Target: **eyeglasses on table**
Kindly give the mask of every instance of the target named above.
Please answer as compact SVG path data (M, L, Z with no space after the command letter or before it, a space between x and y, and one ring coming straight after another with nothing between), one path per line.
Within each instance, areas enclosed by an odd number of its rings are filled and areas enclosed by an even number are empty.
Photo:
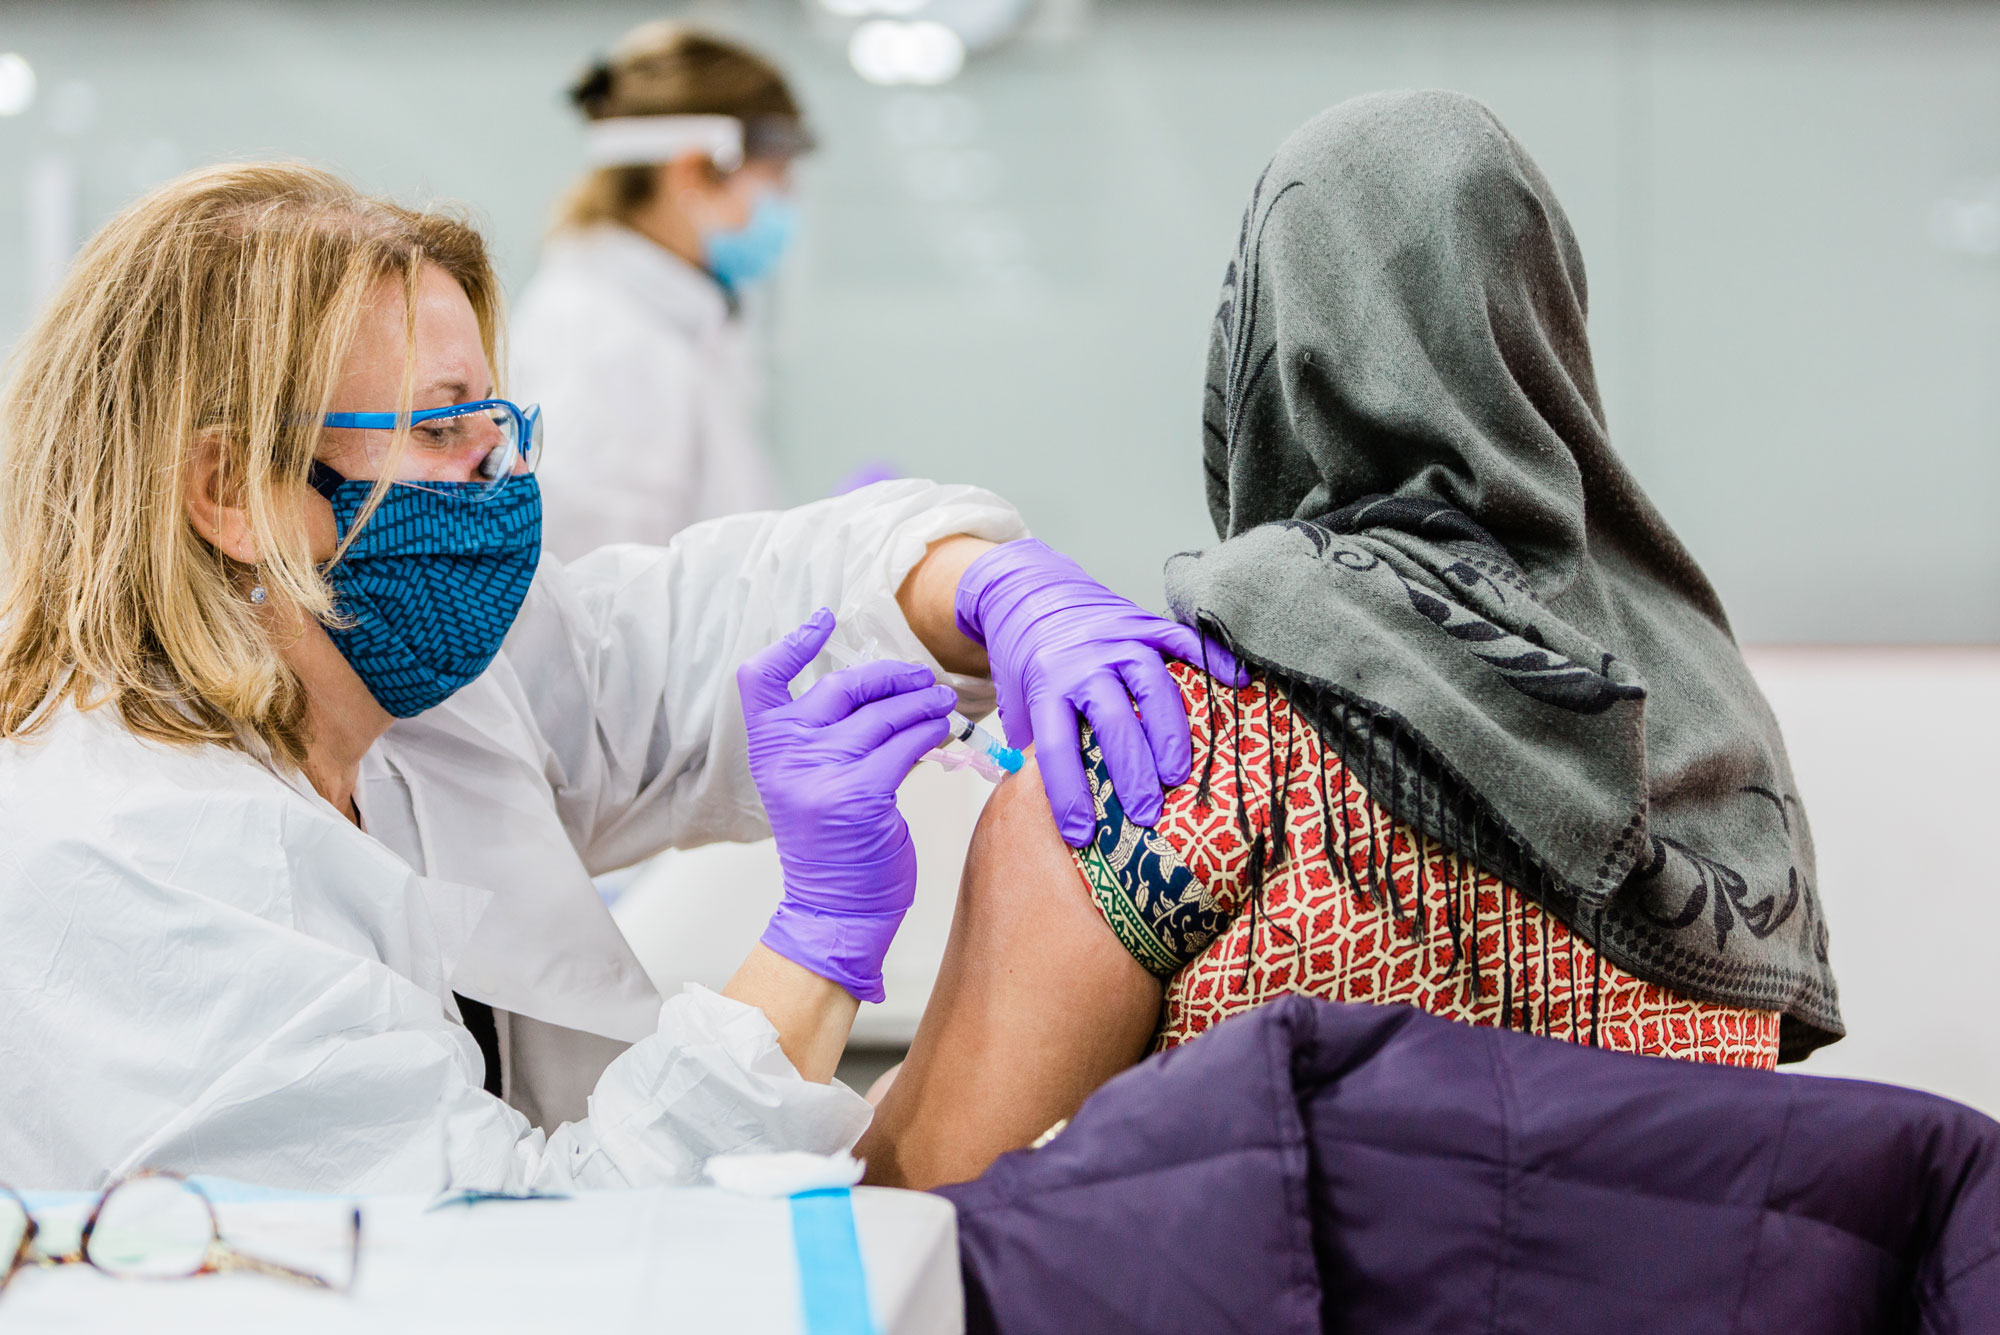
M19 1271L36 1266L85 1264L111 1277L135 1279L179 1279L204 1274L243 1272L269 1275L335 1291L351 1290L358 1267L361 1235L360 1208L351 1206L347 1277L339 1280L248 1254L223 1238L213 1203L198 1185L178 1173L145 1169L114 1181L99 1194L83 1225L75 1252L61 1254L42 1253L35 1244L41 1229L20 1193L0 1183L0 1295Z

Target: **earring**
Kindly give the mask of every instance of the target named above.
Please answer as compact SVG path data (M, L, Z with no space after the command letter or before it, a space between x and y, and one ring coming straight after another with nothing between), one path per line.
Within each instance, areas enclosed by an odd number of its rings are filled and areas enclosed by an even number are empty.
M268 594L264 586L260 582L251 589L249 596L253 605L262 605L266 603Z

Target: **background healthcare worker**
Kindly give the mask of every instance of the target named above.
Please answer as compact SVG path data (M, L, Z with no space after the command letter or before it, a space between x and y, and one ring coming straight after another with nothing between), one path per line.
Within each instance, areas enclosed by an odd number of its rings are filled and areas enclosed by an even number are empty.
M893 793L957 699L975 708L992 688L1014 736L1035 735L1061 827L1080 841L1093 822L1078 751L1079 710L1115 756L1118 789L1142 818L1189 769L1187 726L1159 653L1199 653L1193 633L1120 600L1022 532L1006 504L972 488L899 481L806 507L697 525L667 548L614 547L566 567L540 553L539 412L494 397L497 294L482 239L461 221L372 201L314 169L252 163L199 170L138 200L94 238L18 352L0 409L0 993L0 1181L80 1188L142 1165L221 1173L273 1184L354 1191L688 1181L710 1154L749 1147L833 1151L852 1144L869 1116L863 1100L829 1080L860 998L880 997L880 960L911 898L915 859ZM661 1004L590 887L589 873L674 845L770 832L784 863L784 901L722 995L691 989ZM535 1095L537 1028L553 1053L593 1038L632 1045L593 1067L588 1118L539 1126L519 1109ZM825 607L910 660L829 673L794 701L789 688L833 629ZM491 1008L487 1061L454 993Z
M738 44L674 23L659 21L636 29L574 86L571 97L587 117L585 152L590 170L563 201L537 273L514 310L511 383L522 397L543 403L571 446L551 456L544 474L547 544L565 560L609 542L660 543L698 520L775 505L774 476L757 428L759 368L742 297L775 268L795 228L789 164L812 143L791 90L773 65Z

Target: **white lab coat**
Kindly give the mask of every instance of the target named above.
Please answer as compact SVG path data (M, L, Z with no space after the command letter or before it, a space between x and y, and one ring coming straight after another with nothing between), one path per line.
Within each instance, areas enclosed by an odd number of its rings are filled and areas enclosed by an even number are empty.
M547 558L500 655L486 674L433 711L395 725L368 756L357 800L368 834L356 829L302 781L235 749L174 747L137 738L108 710L58 709L38 739L0 744L0 1179L24 1187L82 1188L139 1165L205 1171L286 1186L362 1192L691 1181L709 1154L744 1148L840 1150L859 1137L869 1110L851 1090L800 1080L760 1011L695 988L662 1005L593 889L590 875L672 846L769 833L748 769L733 667L822 606L911 659L925 659L892 598L929 541L963 531L1002 541L1022 532L1012 509L977 489L896 481L792 511L741 516L695 527L666 548L607 548L567 568ZM458 1017L453 990L540 1023L633 1043L597 1080L586 1119L545 1132L483 1087L480 1051ZM973 709L991 704L986 682L948 677Z
M777 502L773 471L757 430L758 371L748 330L711 277L627 227L606 224L554 235L511 317L508 392L520 403L538 402L546 414L548 443L539 469L545 496L545 542L557 556L570 560L607 542L663 543L691 523L727 514L764 509Z

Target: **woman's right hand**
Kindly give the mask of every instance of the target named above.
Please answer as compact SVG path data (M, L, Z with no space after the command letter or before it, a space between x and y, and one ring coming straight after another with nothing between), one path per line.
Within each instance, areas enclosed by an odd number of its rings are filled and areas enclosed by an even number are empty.
M782 868L784 895L761 940L769 949L840 985L859 1000L883 1000L882 961L915 893L916 860L907 825L896 806L896 790L920 758L949 737L945 716L956 704L955 694L923 666L886 660L830 673L794 701L788 683L818 655L835 629L832 614L824 608L792 634L746 661L736 674L747 728L750 772L768 813Z

